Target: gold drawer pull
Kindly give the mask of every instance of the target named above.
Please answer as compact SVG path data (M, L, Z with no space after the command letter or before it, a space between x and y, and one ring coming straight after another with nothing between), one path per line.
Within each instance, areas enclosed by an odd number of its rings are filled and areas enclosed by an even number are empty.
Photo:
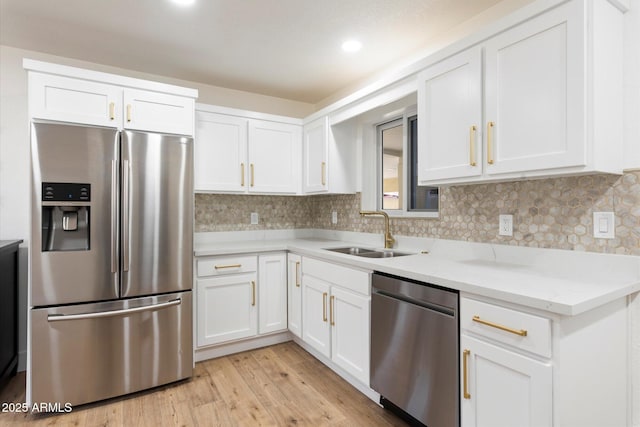
M256 285L255 281L251 281L252 289L252 301L251 305L254 306L256 305Z
M299 274L300 267L300 263L298 260L295 265L296 272L295 285L297 287L301 287Z
M475 142L476 127L475 125L474 125L470 127L470 135L469 140L470 147L469 153L470 151L470 166L476 166Z
M321 165L321 171L322 179L321 181L323 186L326 185L326 162L322 162Z
M334 310L335 300L335 296L332 295L330 298L330 324L331 326L335 326Z
M126 108L126 116L127 122L131 122L132 118L131 119L132 113L132 106L128 104Z
M527 330L521 329L515 329L511 328L498 324L489 321L483 320L477 315L473 317L472 321L482 324L495 328L508 332L521 336L527 336Z
M240 268L243 266L240 264L231 264L227 265L215 265L215 267L213 267L217 270L219 269L236 268Z
M491 121L489 121L487 127L487 163L490 164L494 164L493 153L493 129L495 125L495 123Z
M241 186L244 187L245 185L245 167L244 163L241 163Z
M109 105L109 114L110 120L114 120L115 118L115 103L113 102L112 101Z
M252 162L250 165L250 186L253 187L254 187L254 165Z
M468 358L470 354L470 350L466 349L464 350L463 351L463 395L464 399L470 399L471 396L468 389Z
M325 291L323 294L323 322L327 322L327 318L326 307L327 300L326 299L328 294Z

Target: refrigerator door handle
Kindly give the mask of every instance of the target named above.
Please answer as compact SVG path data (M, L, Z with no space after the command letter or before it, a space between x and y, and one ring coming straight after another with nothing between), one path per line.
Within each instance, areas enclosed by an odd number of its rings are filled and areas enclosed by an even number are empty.
M47 318L48 322L78 320L110 317L121 316L147 311L155 311L173 306L180 305L181 303L181 298L177 298L163 303L156 304L133 308L115 310L100 312L87 313L64 315L56 314L48 315Z
M129 271L129 216L130 215L129 208L129 181L130 179L129 160L123 160L122 199L122 252L123 262L122 269L125 273Z
M117 160L112 160L111 199L111 273L117 273L117 232L118 208L118 169Z

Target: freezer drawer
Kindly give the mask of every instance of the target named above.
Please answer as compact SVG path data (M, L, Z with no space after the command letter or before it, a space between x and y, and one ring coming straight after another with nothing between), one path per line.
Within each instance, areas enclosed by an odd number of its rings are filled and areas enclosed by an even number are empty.
M118 301L62 307L35 309L30 310L31 334L31 359L28 371L27 390L27 400L30 404L43 402L80 404L104 399L137 391L191 377L193 366L192 324L192 291Z

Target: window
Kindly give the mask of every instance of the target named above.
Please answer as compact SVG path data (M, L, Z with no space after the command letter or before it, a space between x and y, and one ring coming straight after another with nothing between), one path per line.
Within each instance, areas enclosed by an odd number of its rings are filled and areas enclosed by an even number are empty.
M413 115L409 117L404 117L378 125L376 129L379 150L380 166L379 200L378 206L392 215L406 215L407 213L411 216L432 216L425 213L438 213L438 187L422 186L418 185L417 174L417 116Z

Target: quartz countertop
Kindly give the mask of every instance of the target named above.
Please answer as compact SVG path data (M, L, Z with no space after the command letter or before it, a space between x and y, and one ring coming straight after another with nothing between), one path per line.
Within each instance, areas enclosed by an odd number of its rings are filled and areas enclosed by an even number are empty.
M22 240L0 240L0 250L4 249L8 247L21 244L24 241Z
M354 246L373 248L377 246L356 241L337 240L320 237L303 237L286 239L266 239L235 241L196 241L195 252L196 257L288 250L295 253L370 271L378 271L433 284L467 293L488 297L560 315L574 316L628 295L640 290L640 257L532 248L431 239L424 244L429 253L421 253L415 248L394 248L394 250L416 253L408 256L373 259L327 251L327 248Z

